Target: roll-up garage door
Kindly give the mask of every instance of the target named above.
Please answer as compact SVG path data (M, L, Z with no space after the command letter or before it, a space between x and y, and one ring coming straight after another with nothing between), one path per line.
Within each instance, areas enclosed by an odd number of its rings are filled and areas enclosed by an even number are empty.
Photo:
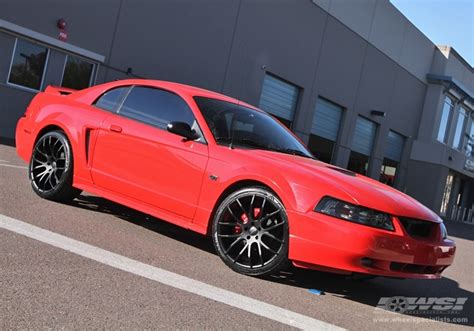
M400 162L402 155L405 138L401 135L390 130L387 139L385 149L385 154L384 156L389 159L395 161Z
M336 141L338 136L339 129L342 116L342 108L332 103L320 98L318 98L316 105L315 113L313 118L312 127L311 133L318 136L325 138L332 141Z
M352 150L361 154L368 156L370 156L372 151L374 141L376 133L377 125L373 122L359 116L357 120L354 135L352 146Z
M266 73L264 80L259 105L260 108L278 117L291 121L293 121L298 99L299 89L295 86Z

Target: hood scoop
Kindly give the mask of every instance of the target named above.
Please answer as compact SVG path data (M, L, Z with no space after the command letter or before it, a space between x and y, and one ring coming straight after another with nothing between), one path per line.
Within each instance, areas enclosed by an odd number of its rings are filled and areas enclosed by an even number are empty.
M353 172L349 170L341 168L329 166L326 167L332 170L337 171L344 174L349 176L356 177L356 173Z

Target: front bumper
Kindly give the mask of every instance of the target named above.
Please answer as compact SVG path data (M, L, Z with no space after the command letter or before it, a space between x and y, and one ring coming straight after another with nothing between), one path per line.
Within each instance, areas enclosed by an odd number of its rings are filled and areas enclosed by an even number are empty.
M289 212L290 228L289 257L293 264L299 267L349 274L354 273L361 273L382 276L404 278L436 279L441 277L441 272L453 263L456 247L452 240L442 238L439 230L428 238L414 238L407 234L397 217L393 220L395 231L388 231L349 222L311 211L306 214Z

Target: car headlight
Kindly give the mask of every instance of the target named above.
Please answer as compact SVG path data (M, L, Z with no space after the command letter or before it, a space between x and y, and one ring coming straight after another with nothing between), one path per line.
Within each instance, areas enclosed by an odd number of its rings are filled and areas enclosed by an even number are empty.
M367 208L355 205L330 197L324 197L317 205L314 210L321 213L338 218L348 221L374 227L392 231L394 231L391 215Z
M446 227L445 226L443 223L440 223L440 230L442 238L443 239L447 239L448 236Z

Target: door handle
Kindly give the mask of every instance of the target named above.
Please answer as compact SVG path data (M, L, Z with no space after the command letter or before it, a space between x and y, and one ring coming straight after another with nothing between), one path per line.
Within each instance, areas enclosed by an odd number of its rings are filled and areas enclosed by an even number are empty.
M115 125L110 125L109 130L114 132L121 133L122 131L122 127Z

